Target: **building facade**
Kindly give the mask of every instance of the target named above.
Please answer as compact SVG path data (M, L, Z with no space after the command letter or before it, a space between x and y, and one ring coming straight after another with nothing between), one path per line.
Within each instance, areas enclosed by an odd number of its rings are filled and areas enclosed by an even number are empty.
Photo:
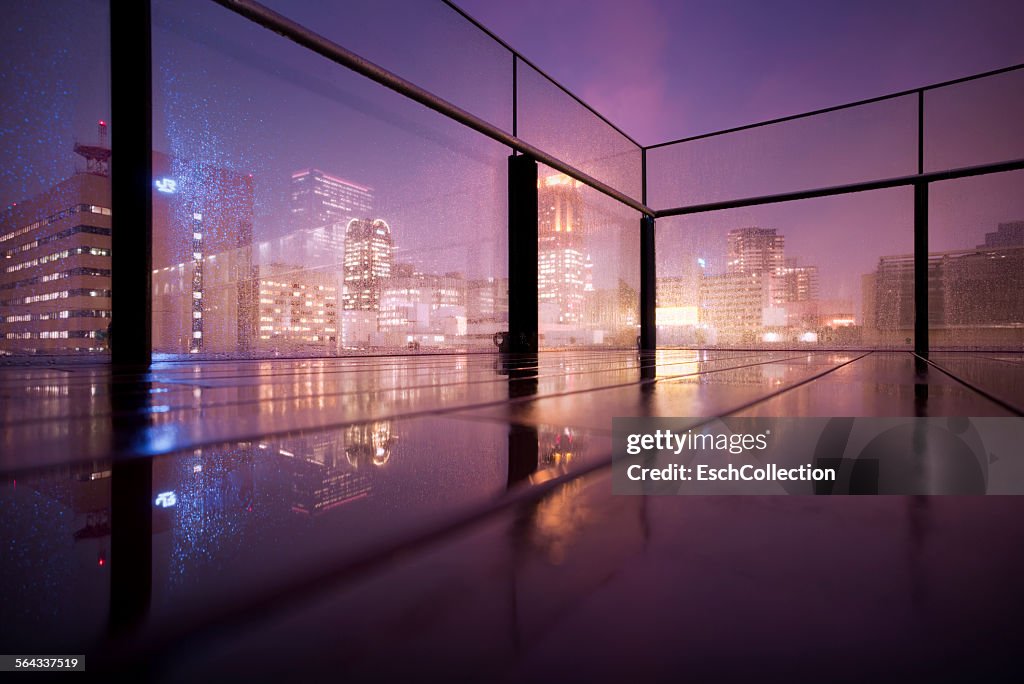
M104 351L111 312L111 232L110 179L104 173L80 173L33 198L4 209L0 218L0 249L2 268L0 272L0 350L8 354L31 353L92 353Z
M263 351L287 354L332 354L336 351L340 335L340 328L337 284L332 274L309 270L293 265L273 264L259 267L258 288L258 347Z
M585 227L581 183L559 173L540 180L538 191L538 293L542 324L579 327L585 320L584 309L588 270L588 260L585 248Z
M315 169L308 169L292 173L290 184L290 210L294 229L314 229L332 225L344 226L352 219L371 215L373 208L373 189Z
M155 352L174 354L248 352L253 348L255 321L253 242L254 198L253 176L198 161L176 158L154 151L153 160L154 189L153 198L153 348Z

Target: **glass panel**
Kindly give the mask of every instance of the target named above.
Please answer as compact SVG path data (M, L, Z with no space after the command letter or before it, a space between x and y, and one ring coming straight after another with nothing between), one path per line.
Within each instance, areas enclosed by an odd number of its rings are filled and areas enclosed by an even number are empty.
M636 145L533 68L520 61L517 74L518 114L518 133L520 138L612 187L637 200L641 199L641 151Z
M929 312L930 344L932 348L1024 349L1024 170L934 183L930 186L929 247Z
M338 3L285 0L270 0L266 5L376 64L507 131L511 131L512 109L512 55L508 50L444 3L437 0L347 0Z
M538 280L540 345L544 348L612 347L634 347L639 333L639 213L576 181L541 164L539 168Z
M824 348L865 347L907 348L912 345L913 317L912 245L913 206L912 189L895 189L659 219L656 226L658 346Z
M660 209L815 188L910 174L917 171L917 96L907 96L811 117L650 149L647 156L649 206Z
M1024 130L1021 123L1024 118L1024 69L925 92L925 170L932 171L1017 159L1024 157Z
M0 253L0 357L22 359L56 355L107 361L106 338L110 318L111 226L108 125L110 110L109 67L109 10L106 2L90 3L17 3L5 6L0 38L4 45L0 75L4 96L0 102L0 156L5 160L0 175Z
M206 2L157 2L155 8L154 209L154 348L164 359L190 353L206 356L312 356L436 349L494 349L492 334L507 327L506 148L261 28Z

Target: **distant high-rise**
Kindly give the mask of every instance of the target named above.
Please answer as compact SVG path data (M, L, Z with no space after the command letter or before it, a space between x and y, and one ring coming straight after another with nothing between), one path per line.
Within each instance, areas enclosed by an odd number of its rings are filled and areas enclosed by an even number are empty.
M751 343L781 340L780 330L798 327L807 335L807 327L816 327L819 316L819 291L818 270L817 266L802 264L798 258L787 258L785 254L785 237L773 229L754 227L731 229L727 235L726 271L720 274L702 273L700 278L699 313L700 321L714 331L719 343Z
M384 220L354 219L347 224L345 235L344 280L344 309L348 311L379 311L383 281L391 276L393 249L393 244L390 227Z
M994 346L1006 344L1019 345L1024 325L1024 246L982 246L976 248L928 253L928 322L932 332L932 341L940 344ZM865 325L884 345L909 340L914 326L914 267L913 254L882 256L875 272L865 277L862 295ZM998 233L987 233L986 243L999 242L1013 224L1000 224Z
M373 193L372 189L324 172L318 169L308 169L291 174L291 212L294 229L314 229L335 225L345 226L352 219L371 215L373 208Z
M779 281L777 291L778 303L791 303L818 300L818 267L811 265L802 265L797 257L784 259L785 264L781 272L777 277Z
M784 247L785 237L777 234L775 229L768 229L756 227L747 227L729 230L728 237L727 274L752 274L779 275L785 266Z
M543 317L545 307L551 310L552 323L565 324L580 324L583 320L584 295L587 285L587 256L584 245L583 201L579 182L559 173L539 181L538 201L539 211L538 236L538 295Z
M1024 221L1012 221L1014 222L999 223L996 232L986 233L984 245L979 245L979 248L1006 247L1024 247Z

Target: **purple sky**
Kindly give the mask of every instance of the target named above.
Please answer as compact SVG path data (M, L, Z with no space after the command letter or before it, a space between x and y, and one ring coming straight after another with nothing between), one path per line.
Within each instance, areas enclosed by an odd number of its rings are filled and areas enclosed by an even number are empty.
M650 144L880 95L1024 62L1024 3L1014 0L629 0L519 0L513 3L490 0L460 0L462 8L640 142Z

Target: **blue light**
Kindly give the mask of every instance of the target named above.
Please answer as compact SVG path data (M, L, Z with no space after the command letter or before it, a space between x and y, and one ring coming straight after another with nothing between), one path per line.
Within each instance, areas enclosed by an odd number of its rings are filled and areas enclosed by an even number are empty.
M169 508L175 506L177 502L177 498L175 492L171 491L166 492L162 492L158 494L155 500L155 506L163 508Z
M706 268L706 262L704 258L698 258L697 261L698 265L702 268Z
M177 189L175 180L168 178L161 178L154 182L156 188L160 193L171 194L175 193Z

